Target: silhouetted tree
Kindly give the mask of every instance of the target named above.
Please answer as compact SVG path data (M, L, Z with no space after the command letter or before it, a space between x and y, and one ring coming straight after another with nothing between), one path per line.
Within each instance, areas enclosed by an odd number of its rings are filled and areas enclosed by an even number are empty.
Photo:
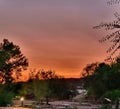
M93 81L92 81L91 77L92 78L94 74L97 67L98 67L98 63L94 63L90 64L86 65L87 66L83 69L82 73L82 77L85 79L83 79L84 85L84 87L87 87L91 85Z
M71 88L71 87L67 81L66 83L66 81L63 77L59 76L54 72L50 70L47 71L43 70L32 70L31 72L30 70L29 79L28 81L31 82L33 82L33 85L32 85L34 92L35 97L39 100L43 98L46 98L47 103L46 101L47 105L48 103L48 98L51 97L59 99L67 99L68 97L69 92L74 88Z
M98 67L98 63L91 63L93 64L88 64L83 70L82 75L83 77L87 77L94 74L95 69Z
M62 78L62 76L57 75L55 72L50 70L46 71L42 69L43 70L39 70L33 69L34 70L30 70L29 77L28 81L31 81L35 79L44 80L46 80L58 78Z
M120 54L116 54L120 48L120 28L119 30L120 26L120 15L116 12L115 11L114 15L116 19L116 20L111 21L113 22L103 22L101 23L97 26L96 26L92 28L99 29L104 28L106 31L111 30L113 31L111 32L104 37L103 37L98 41L101 43L108 41L112 44L111 45L107 50L106 52L110 54L109 55L107 59L105 60L111 60L109 61L114 60L118 57L119 57ZM120 0L108 0L107 3L108 5L119 4L120 2ZM117 57L115 56L118 55Z
M120 3L120 0L107 0L107 4L109 5L118 4Z
M3 83L8 83L8 84L14 81L15 77L13 77L13 74L14 72L16 77L18 80L19 76L21 76L21 72L20 74L21 71L26 69L28 65L28 61L26 57L21 53L20 47L14 44L12 44L14 43L7 40L9 39L4 39L2 43L0 43L0 82Z
M58 78L62 77L60 76L59 76L53 71L50 70L46 71L42 70L40 71L36 74L36 78L47 80Z
M83 80L85 80L84 85L85 83L85 87L89 92L90 93L94 95L94 97L98 98L104 95L106 92L116 90L120 90L120 84L119 86L120 80L120 60L119 58L113 63L109 64L103 63L99 63L97 67L95 68L93 72L95 72L91 75L90 75Z
M51 90L50 90L48 85L49 85L48 81L46 80L42 80L36 79L34 80L33 81L33 86L32 84L34 94L35 96L39 102L40 103L42 103L42 101L45 97L46 99L46 103L47 105L49 101L48 100L49 95L50 97Z

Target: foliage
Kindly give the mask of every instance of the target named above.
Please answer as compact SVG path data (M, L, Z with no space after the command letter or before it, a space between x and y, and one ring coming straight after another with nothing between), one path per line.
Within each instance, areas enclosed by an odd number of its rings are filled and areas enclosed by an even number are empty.
M33 92L32 89L32 84L28 83L24 82L26 83L22 83L22 86L20 90L18 90L20 96L25 96L29 95Z
M42 90L46 90L44 91L45 94L47 90L48 95L46 93L45 95L50 96L54 95L51 93L56 93L54 92L58 93L57 92L56 90L55 92L55 89L58 90L58 87L62 87L60 85L60 81L59 81L61 78L61 76L56 75L56 73L50 70L46 71L45 72L42 68L42 70L37 70L39 71L34 70L30 72L29 76L29 80L27 81L32 81L33 83L34 89L35 87L34 91L37 90L35 91L40 90L42 91L39 91L39 93L42 92L40 93L44 92ZM63 88L64 87L60 88L63 89ZM43 94L39 94L41 95ZM44 97L44 93L43 95Z
M62 79L63 78L59 79L53 79L49 80L49 84L48 82L49 86L50 91L51 89L51 96L55 98L61 99L65 99L69 98L69 94L70 90L69 84L66 82L64 78Z
M91 63L93 64L89 64L83 69L82 76L85 77L89 76L94 74L94 72L98 65L98 63Z
M24 84L22 90L21 89L20 94L22 94L23 96L23 94L27 96L28 95L34 95L34 96L39 102L41 99L45 99L48 100L48 98L66 99L68 99L70 94L75 94L76 88L72 85L68 83L65 79L60 76L56 75L56 73L52 71L47 71L41 70L35 71L37 70L32 70L34 71L31 71L29 75L29 79L27 83Z
M19 95L19 91L23 89L22 88L23 83L21 82L16 82L11 84L11 89L8 90L12 90L16 96Z
M120 53L119 55L118 51L120 48L120 29L119 31L120 25L120 15L116 12L115 11L114 15L116 19L111 22L105 22L101 23L97 26L96 26L92 28L99 29L103 28L107 31L109 30L110 32L111 33L107 32L108 33L105 37L103 37L98 41L101 43L108 41L109 41L111 45L110 46L106 51L109 55L106 60L111 62L111 66L110 64L102 63L100 63L98 67L94 70L94 74L93 74L90 76L86 77L87 82L85 83L87 88L92 89L95 95L99 95L96 97L99 97L103 95L105 96L109 96L112 100L113 101L115 101L119 95L120 85L119 87L120 78L119 80L120 74ZM120 0L108 0L107 3L108 5L119 4L120 2ZM95 83L92 84L92 82L93 82ZM91 83L87 83L88 82L89 82ZM112 33L111 31L112 29Z
M35 70L31 70L29 74L29 78L28 81L31 81L35 79L46 80L54 79L57 78L61 78L61 76L56 75L56 73L55 72L50 70L46 71L42 69L43 70L39 70L33 69Z
M39 70L39 71L34 70L30 72L29 79L27 82L23 82L19 83L21 82L14 84L16 83L11 83L14 85L11 85L16 87L13 88L12 86L13 91L17 94L21 96L23 96L29 99L29 98L32 99L36 98L40 104L41 100L45 99L47 104L50 98L64 99L68 99L70 94L71 96L72 94L72 96L76 94L76 87L72 85L63 78L60 76L56 75L56 73L51 71L47 71L41 70L43 71Z
M89 95L90 93L92 94L96 97L94 98L99 98L109 91L115 90L119 90L120 88L120 84L119 86L120 80L120 71L119 73L120 69L120 59L118 58L115 62L110 65L110 64L103 63L99 63L97 67L94 69L94 73L91 75L85 77L84 82L85 85L84 85L86 89L88 89L89 92L90 90Z
M7 40L9 39L4 39L2 43L0 43L0 83L3 83L1 84L0 85L0 106L7 106L7 104L12 104L12 99L15 95L19 93L18 90L21 89L21 84L16 83L12 83L16 80L14 79L18 79L21 74L20 72L24 70L26 70L27 66L28 66L28 62L26 58L21 52L20 47L14 44L12 44L14 43Z
M119 4L120 2L120 0L108 0L107 3L108 5Z
M28 65L28 62L25 56L22 54L20 49L19 46L13 44L13 42L9 42L6 38L5 40L4 38L3 43L0 43L0 82L3 83L9 83L14 82L12 81L16 78L13 77L13 73L15 72L15 75L18 80L18 77L21 76L21 72L20 74L21 71L26 69Z
M110 104L106 104L104 105L99 109L111 109L111 105Z
M4 86L1 86L0 89L0 107L3 107L9 105L7 104L12 105L12 98L14 97L14 93L11 91L4 90Z
M50 89L48 87L48 82L45 80L41 80L35 79L33 82L33 86L34 94L38 101L43 100L41 99L47 98L50 94Z
M109 33L104 37L103 37L98 41L101 43L108 41L111 43L110 47L108 48L106 52L110 54L109 55L106 60L107 61L112 61L117 59L115 58L119 57L118 51L120 47L120 29L119 31L120 25L120 15L116 12L115 11L114 15L116 19L116 20L111 21L113 22L103 22L98 25L99 26L95 26L92 28L99 29L104 28L107 32L109 29L110 33ZM120 2L120 0L108 0L107 3L108 5L119 4ZM112 33L111 31L112 29ZM117 54L117 57L116 56Z
M113 91L108 91L103 95L103 99L105 97L110 99L112 102L113 103L115 103L118 98L120 98L120 90L111 90Z

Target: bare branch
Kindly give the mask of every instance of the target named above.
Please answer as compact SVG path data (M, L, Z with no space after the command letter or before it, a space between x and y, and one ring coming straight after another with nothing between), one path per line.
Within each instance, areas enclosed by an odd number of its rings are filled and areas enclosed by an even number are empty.
M109 0L108 2L107 0L107 5L111 5L118 4L120 3L120 0Z

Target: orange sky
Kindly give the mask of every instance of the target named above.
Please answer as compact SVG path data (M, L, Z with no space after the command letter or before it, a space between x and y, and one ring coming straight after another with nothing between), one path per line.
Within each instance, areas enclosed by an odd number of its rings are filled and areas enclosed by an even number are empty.
M28 70L34 68L38 69L53 70L60 74L66 77L79 77L82 70L87 64L98 61L103 61L107 55L105 51L108 47L107 43L103 44L99 44L98 40L106 34L101 31L93 30L92 27L104 21L110 21L114 18L113 14L115 10L119 10L118 6L106 6L106 0L0 0L0 42L4 38L8 38L9 40L14 42L15 44L19 45L24 55L28 58L29 62L29 66Z

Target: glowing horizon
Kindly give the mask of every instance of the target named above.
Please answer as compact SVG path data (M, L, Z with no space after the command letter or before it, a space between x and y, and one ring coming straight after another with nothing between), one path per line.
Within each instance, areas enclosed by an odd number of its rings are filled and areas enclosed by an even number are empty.
M108 7L106 1L94 0L55 0L16 0L0 0L0 16L1 14L0 21L0 42L5 38L17 45L19 45L23 54L27 57L30 65L28 69L39 69L52 70L59 74L60 74L66 77L78 77L85 66L90 63L104 61L107 55L105 51L108 47L107 43L103 44L99 44L98 40L106 34L102 31L97 31L92 29L92 27L98 24L103 21L108 21L114 18L113 14L114 10L119 10L119 8L114 6Z

